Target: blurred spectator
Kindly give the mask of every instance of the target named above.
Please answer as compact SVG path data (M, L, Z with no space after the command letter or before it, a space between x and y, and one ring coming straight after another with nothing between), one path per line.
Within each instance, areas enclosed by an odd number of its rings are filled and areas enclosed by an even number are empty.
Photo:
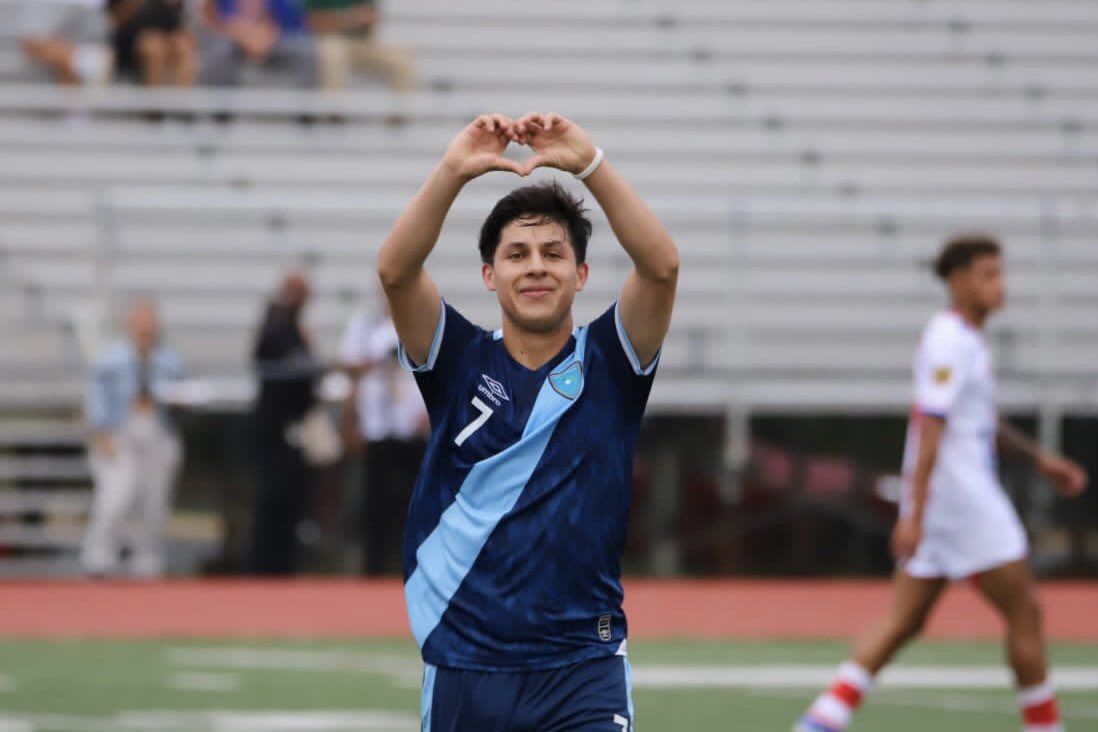
M106 43L106 30L102 16L102 0L24 0L21 9L18 32L21 49L28 60L48 71L56 81L64 85L105 84L111 80L115 58Z
M185 9L183 0L107 0L107 11L112 25L112 42L118 70L123 73L135 76L146 86L194 86L198 65L196 44L185 24Z
M364 483L361 524L364 554L363 571L367 575L401 574L404 519L424 454L429 426L425 407L411 374L400 367L397 358L398 336L389 315L386 311L381 318L371 318L365 313L356 314L350 321L344 335L341 356L345 367L355 380L355 391L348 403L357 417L358 434L364 454Z
M162 86L166 85L193 86L196 79L198 63L196 45L185 24L185 8L183 0L107 0L107 10L112 24L112 44L119 71L134 76L148 86Z
M341 90L347 87L352 67L358 66L382 78L389 87L397 91L410 91L416 84L414 65L411 53L406 49L388 45L377 39L376 33L379 17L375 0L305 0L309 23L315 35L320 65L321 85L326 90Z
M317 70L315 48L312 38L308 36L304 13L298 0L204 0L202 16L206 30L203 57L209 83L218 86L239 86L245 62L269 68L288 70L302 88L316 86Z
M103 575L117 570L130 513L136 514L132 550L132 571L139 576L156 577L164 572L164 529L170 510L173 484L182 460L182 445L165 398L173 383L182 378L182 363L175 353L161 342L156 304L144 298L135 302L128 313L127 337L107 348L95 365L87 391L86 416L95 433L90 458L95 485L93 506L83 549L83 561L90 574Z
M259 383L259 390L254 412L254 423L258 484L254 500L251 551L248 564L251 571L259 574L288 575L297 569L298 547L297 532L309 503L312 476L300 440L301 426L314 402L314 383L318 368L311 354L310 343L301 321L302 313L309 296L309 285L303 274L295 272L285 277L276 296L268 306L257 337L253 357Z

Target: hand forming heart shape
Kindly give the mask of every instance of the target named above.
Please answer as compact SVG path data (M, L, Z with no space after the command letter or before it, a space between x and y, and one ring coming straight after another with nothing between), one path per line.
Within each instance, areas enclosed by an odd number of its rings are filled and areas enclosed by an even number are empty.
M482 115L462 131L451 143L444 158L444 164L466 181L490 171L508 171L525 177L538 167L550 167L574 174L581 173L594 158L596 149L588 134L578 125L564 117L556 114L529 113L516 121L502 114ZM522 162L505 157L503 153L511 142L529 148L535 153Z

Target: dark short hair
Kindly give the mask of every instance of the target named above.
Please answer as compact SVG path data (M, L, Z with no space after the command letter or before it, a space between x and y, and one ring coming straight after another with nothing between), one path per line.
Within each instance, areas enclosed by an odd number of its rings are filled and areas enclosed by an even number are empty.
M1001 254L1002 248L998 241L993 236L977 233L968 233L955 236L947 241L934 262L934 271L941 280L947 280L954 271L966 268L976 259L983 256L997 256Z
M585 262L587 245L592 232L592 223L585 215L583 200L574 196L557 182L553 181L518 188L500 200L493 208L481 228L479 238L479 250L482 261L488 264L493 262L503 228L517 219L530 219L530 226L553 221L565 227L578 264Z

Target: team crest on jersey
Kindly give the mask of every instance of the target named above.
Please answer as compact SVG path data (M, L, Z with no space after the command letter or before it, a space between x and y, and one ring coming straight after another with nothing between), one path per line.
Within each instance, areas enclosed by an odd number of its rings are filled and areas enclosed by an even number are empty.
M550 384L556 392L570 400L576 399L582 389L583 381L582 367L580 361L574 361L566 367L556 372L550 374L549 379Z
M949 367L941 367L934 370L933 376L935 384L943 385L948 384L952 377L952 369Z
M511 401L502 383L482 373L482 379L487 389L496 399L506 401Z

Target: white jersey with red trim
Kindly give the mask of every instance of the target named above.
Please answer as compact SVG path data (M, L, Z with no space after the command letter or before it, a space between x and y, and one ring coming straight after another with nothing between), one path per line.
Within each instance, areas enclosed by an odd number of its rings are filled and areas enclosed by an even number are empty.
M901 511L906 515L911 511L911 481L918 455L922 420L928 414L946 421L931 479L923 526L923 542L904 569L916 576L960 578L1023 557L1026 552L1025 534L1011 503L999 481L995 443L998 420L992 359L982 332L966 323L957 312L947 311L935 315L925 329L914 363L914 403L904 454L905 493Z

